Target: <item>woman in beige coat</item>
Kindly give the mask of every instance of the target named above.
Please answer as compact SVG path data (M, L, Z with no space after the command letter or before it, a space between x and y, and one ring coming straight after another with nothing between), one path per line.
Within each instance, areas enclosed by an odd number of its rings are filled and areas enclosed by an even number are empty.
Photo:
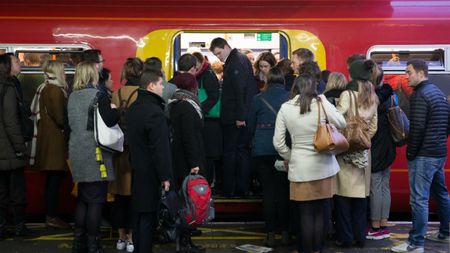
M284 159L289 161L288 172L288 178L290 182L290 199L296 203L301 226L299 229L300 233L297 237L299 241L298 252L320 252L324 231L324 208L326 201L334 195L335 174L339 172L339 166L334 155L325 153L317 153L314 149L314 138L318 125L318 110L321 109L320 122L325 124L325 112L328 117L329 122L340 129L345 128L346 124L345 119L323 95L317 96L316 83L312 78L301 76L294 81L293 98L282 105L277 116L273 141L274 147ZM286 143L286 130L289 131L292 143L290 149ZM318 106L318 97L323 105L323 109Z
M45 200L47 209L46 226L49 227L67 229L72 227L57 217L57 203L60 184L67 172L68 146L64 132L67 116L67 85L65 80L64 65L56 61L47 61L43 67L45 82L38 87L36 94L33 100L32 107L33 114L35 118L37 134L35 142L33 139L33 144L36 144L34 162L35 168L46 173Z
M337 191L335 199L336 211L337 244L346 247L351 246L354 241L358 247L363 247L365 240L366 218L367 203L366 198L370 192L370 179L371 173L370 164L369 149L347 153L337 157L341 170L337 175ZM378 99L373 86L370 82L371 74L373 65L373 61L357 61L350 65L349 71L352 80L347 86L347 90L341 94L337 107L339 112L346 116L349 110L350 104L350 97L354 92L356 99L356 106L360 115L369 125L369 134L371 139L377 130L377 113ZM353 98L353 113L355 110L355 101Z

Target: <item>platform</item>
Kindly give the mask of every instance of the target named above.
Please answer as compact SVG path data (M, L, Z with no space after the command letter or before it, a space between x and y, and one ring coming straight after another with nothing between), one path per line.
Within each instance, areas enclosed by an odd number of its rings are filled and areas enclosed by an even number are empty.
M207 253L234 253L245 252L236 249L234 247L245 244L250 244L262 246L265 235L263 231L263 223L259 222L251 223L212 223L202 229L203 235L198 237L193 237L194 243L202 246L207 249ZM47 230L43 224L28 224L28 227L36 231L38 236L31 238L9 238L0 242L0 252L5 253L52 253L56 252L69 253L72 245L72 231L51 230ZM335 246L333 241L327 241L327 245L323 253L340 252L340 253L355 252L389 252L390 248L405 241L411 226L411 222L397 222L392 224L391 231L391 238L377 241L367 240L365 248L356 248L342 249ZM119 251L115 249L115 243L117 234L110 228L102 228L102 242L106 253L117 253L126 251ZM436 253L445 253L450 252L450 245L428 241L426 241L425 252ZM174 244L156 244L154 248L154 253L173 253L175 248ZM287 253L291 252L295 246L275 247L272 252ZM436 231L438 228L438 223L430 223L428 231Z

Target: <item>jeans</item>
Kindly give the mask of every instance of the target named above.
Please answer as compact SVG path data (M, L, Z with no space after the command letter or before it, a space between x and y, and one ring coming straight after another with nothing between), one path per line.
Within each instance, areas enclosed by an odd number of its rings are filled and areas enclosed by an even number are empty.
M431 194L438 204L438 213L440 220L440 233L449 236L450 208L450 201L448 191L445 184L444 169L445 157L439 158L418 156L414 160L408 162L408 168L410 191L410 203L412 211L412 220L413 226L409 233L409 242L415 246L424 246L424 237L427 230L429 210L428 201Z

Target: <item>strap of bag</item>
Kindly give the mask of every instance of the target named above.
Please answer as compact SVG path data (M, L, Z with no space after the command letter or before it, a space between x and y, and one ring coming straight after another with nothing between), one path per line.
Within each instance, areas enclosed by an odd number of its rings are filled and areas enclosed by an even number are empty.
M277 111L272 107L268 101L261 96L258 97L261 99L261 100L269 109L270 110L275 114L275 116L277 115Z
M321 112L320 108L322 108L323 109L327 125L329 123L328 119L327 114L324 107L322 102L320 98L319 97L315 100L317 100L318 108L318 125L320 125L320 110Z
M349 97L350 101L349 110L349 114L354 115L358 117L359 117L358 105L357 105L356 101L357 99L355 94L353 90L349 90ZM353 104L355 108L355 111L353 111Z

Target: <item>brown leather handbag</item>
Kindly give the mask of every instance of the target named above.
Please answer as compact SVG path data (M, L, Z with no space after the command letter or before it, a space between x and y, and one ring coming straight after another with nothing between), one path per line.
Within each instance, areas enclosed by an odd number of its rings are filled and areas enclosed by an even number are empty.
M403 111L395 102L394 96L391 96L391 105L388 110L388 119L390 131L395 144L398 146L401 146L406 144L409 131L409 121L406 115Z
M343 134L347 140L349 144L349 151L358 151L368 149L371 147L371 138L369 134L369 126L367 122L363 118L359 116L358 107L356 100L357 100L354 91L349 90L349 94L350 104L348 109L347 114L346 120L347 124L346 128L343 130ZM355 112L353 112L353 104L355 109Z
M344 152L348 150L349 144L346 139L336 128L333 124L329 123L327 115L323 105L319 98L317 98L318 108L318 125L315 136L314 143L314 147L316 152L323 153L328 153L336 155ZM320 122L320 113L322 107L326 119L326 123L324 124Z

